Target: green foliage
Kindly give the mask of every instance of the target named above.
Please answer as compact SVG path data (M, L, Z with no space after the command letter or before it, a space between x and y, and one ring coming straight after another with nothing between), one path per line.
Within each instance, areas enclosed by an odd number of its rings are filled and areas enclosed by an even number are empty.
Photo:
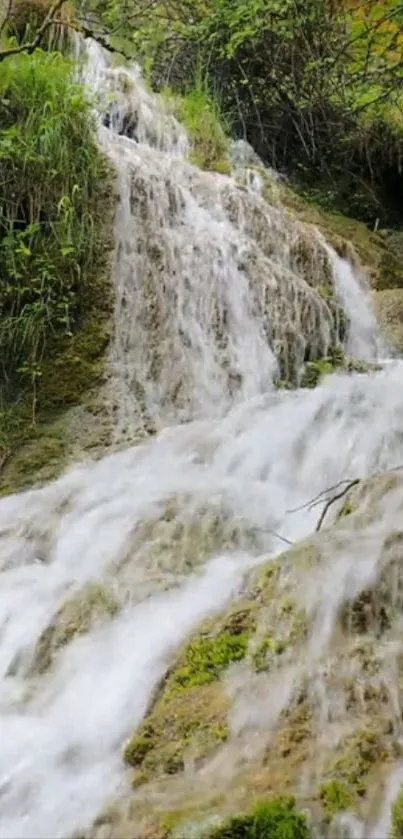
M89 103L82 87L74 80L74 65L58 53L49 54L38 51L32 56L19 55L0 64L0 358L0 386L4 391L26 382L31 385L35 396L42 374L43 356L60 336L72 336L78 322L89 279L101 266L105 244L102 238L104 229L106 166L97 149L94 124Z
M199 74L196 78L195 84L183 95L175 98L175 108L177 116L187 128L192 148L190 160L202 169L218 171L224 174L230 174L230 166L228 158L228 144L223 121L218 102L210 93L207 86ZM168 87L165 91L165 96L173 96L172 92Z
M365 374L378 371L382 369L380 365L355 359L345 355L341 347L337 347L335 351L329 356L313 362L309 362L305 364L301 379L300 386L306 388L314 388L319 384L323 377L337 371L347 373L358 373Z
M294 799L279 797L260 802L254 808L250 814L234 817L227 822L210 833L209 839L310 839L311 833L304 815L296 808Z
M399 793L392 806L390 839L403 839L403 786Z
M287 647L287 639L274 639L272 634L269 630L265 635L252 655L252 660L255 668L258 672L269 669L277 656L281 655Z
M352 805L354 798L348 786L345 782L335 779L329 781L322 784L319 790L319 796L321 801L329 816L334 816L338 811L346 810Z
M184 93L198 68L219 93L223 112L233 132L249 140L263 159L278 169L284 168L329 208L341 210L373 223L377 217L395 219L402 216L400 161L403 145L402 97L403 53L401 30L403 4L394 0L368 0L364 3L325 3L321 0L203 0L172 0L168 6L158 0L129 0L123 5L111 0L103 0L102 9L104 22L128 41L143 56L155 84L160 88L167 84ZM391 209L387 214L383 208L385 192L390 196Z
M338 515L338 519L341 519L351 515L354 510L353 503L349 500L347 500L343 505Z
M352 794L365 795L367 784L367 776L371 769L376 763L379 758L381 743L379 731L362 730L344 739L342 747L342 753L336 760L331 769L332 780L336 779L348 787Z
M332 359L324 358L314 362L308 362L305 366L300 385L303 388L314 388L324 376L328 375L335 371L335 366L331 360Z
M174 684L182 688L187 688L210 683L219 678L220 674L232 663L242 660L247 653L249 636L245 632L234 635L229 632L224 632L215 637L206 636L197 638L189 644L186 650L183 664L175 673Z

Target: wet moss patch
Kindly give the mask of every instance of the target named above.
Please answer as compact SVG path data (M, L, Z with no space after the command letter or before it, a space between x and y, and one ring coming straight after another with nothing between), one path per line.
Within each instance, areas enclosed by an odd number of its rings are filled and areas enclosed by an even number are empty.
M97 623L112 619L118 613L120 606L110 590L100 584L90 583L72 597L66 600L55 615L50 624L40 637L34 654L33 673L43 673L51 666L59 650L63 648L75 638L86 633Z
M354 802L354 795L348 783L342 780L332 779L322 784L319 789L319 798L327 814L331 817L340 811L347 810Z
M333 781L337 780L353 796L365 796L367 789L367 779L371 770L382 758L383 753L385 757L385 748L380 731L363 729L347 737L342 743L338 754L329 768L329 775Z
M229 665L243 659L247 652L249 639L247 633L242 633L234 635L229 632L224 632L216 637L201 637L192 642L186 650L184 663L176 671L173 678L173 685L183 688L199 686L216 680Z
M169 690L158 700L151 713L125 747L124 754L125 761L132 766L141 769L134 777L135 786L157 774L175 774L184 770L186 761L193 762L198 761L227 739L228 735L227 717L228 701L220 683L210 683L191 687L182 691Z

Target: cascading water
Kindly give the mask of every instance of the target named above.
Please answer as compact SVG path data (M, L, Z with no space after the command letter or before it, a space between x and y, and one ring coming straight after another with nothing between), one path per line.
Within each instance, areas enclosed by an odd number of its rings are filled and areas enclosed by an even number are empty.
M398 366L370 376L334 376L314 390L276 391L272 383L279 367L282 376L296 374L304 361L324 353L340 341L341 308L328 289L341 297L350 319L350 350L371 359L379 352L376 325L354 272L332 252L315 231L297 223L278 205L268 205L255 182L245 186L241 169L233 178L202 172L186 162L187 136L159 100L147 93L136 71L109 68L98 48L90 43L88 81L99 90L120 89L120 99L104 117L100 138L118 173L119 202L116 221L116 333L110 356L112 386L119 406L117 436L121 441L143 427L160 430L158 437L89 465L78 465L54 484L0 502L0 708L2 731L0 758L0 836L4 839L66 837L90 824L108 798L125 793L126 783L121 754L123 742L141 720L154 689L175 650L204 617L235 597L248 570L314 530L319 511L300 506L336 482L394 467L403 461L403 400ZM307 645L303 671L314 679L329 648L333 618L350 587L363 588L376 567L379 542L398 509L398 502L382 525L365 530L365 557L347 530L341 545L334 546L317 586L309 582L318 643ZM271 714L279 714L301 669L297 670L272 690ZM249 724L262 727L262 707L249 700ZM74 620L80 621L84 631L74 634ZM357 561L353 574L349 557Z

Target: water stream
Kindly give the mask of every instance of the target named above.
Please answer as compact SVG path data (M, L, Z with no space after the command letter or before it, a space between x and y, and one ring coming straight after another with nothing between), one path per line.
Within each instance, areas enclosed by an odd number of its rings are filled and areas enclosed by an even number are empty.
M118 412L116 436L121 442L142 430L158 430L158 436L89 464L77 464L54 484L0 501L0 838L43 839L68 836L90 823L108 798L126 786L121 745L142 718L153 689L175 650L202 618L235 597L248 568L315 530L318 509L294 509L343 478L363 476L403 463L403 404L401 367L396 362L375 375L334 375L314 390L277 391L272 385L280 364L291 373L317 351L337 342L337 313L317 289L332 283L349 316L348 350L363 359L375 359L383 351L365 286L347 261L339 258L313 229L297 224L278 203L267 204L256 183L244 187L241 169L231 178L198 170L186 161L187 137L165 105L146 91L137 70L111 69L96 45L90 45L87 82L101 92L112 86L120 97L100 127L100 140L118 171L119 200L116 219L116 329L109 362ZM62 605L91 585L104 586L119 605L106 619L58 651L49 669L35 667L39 641ZM323 614L322 641L326 644L325 622L348 585L348 554L334 568L333 607L326 586L314 592ZM366 559L355 583L358 589L368 577L380 534L370 531ZM302 241L306 260L300 260Z

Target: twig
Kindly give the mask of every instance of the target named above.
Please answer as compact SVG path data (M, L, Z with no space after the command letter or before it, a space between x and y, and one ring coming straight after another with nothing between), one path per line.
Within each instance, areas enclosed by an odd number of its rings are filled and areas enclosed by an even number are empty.
M267 531L272 535L273 535L286 544L291 546L296 543L283 536L274 530L269 529L271 530Z
M309 501L300 506L293 508L286 511L288 513L292 513L296 512L315 506L323 500L323 496L332 491L336 489L341 485L349 483L352 479L343 479L336 484L326 489L322 490L319 494Z
M351 488L359 484L362 479L359 478L352 481L338 493L328 500L325 505L317 524L316 529L316 533L320 530L328 510L333 503L341 498L348 493Z
M317 532L320 530L328 510L333 503L346 495L351 488L357 485L364 480L368 480L380 476L380 475L398 471L403 468L403 463L384 471L374 473L371 475L358 478L351 481L338 493L327 500L316 527Z
M323 490L314 498L300 506L287 510L286 513L292 513L307 509L312 509L322 503L326 502L316 527L316 531L320 530L328 510L333 503L341 498L353 487L359 484L361 481L373 478L389 472L394 472L403 469L403 464L400 464L387 470L379 471L363 477L354 479L344 479L332 486ZM345 484L342 490L329 498L324 498L327 494L337 489Z

